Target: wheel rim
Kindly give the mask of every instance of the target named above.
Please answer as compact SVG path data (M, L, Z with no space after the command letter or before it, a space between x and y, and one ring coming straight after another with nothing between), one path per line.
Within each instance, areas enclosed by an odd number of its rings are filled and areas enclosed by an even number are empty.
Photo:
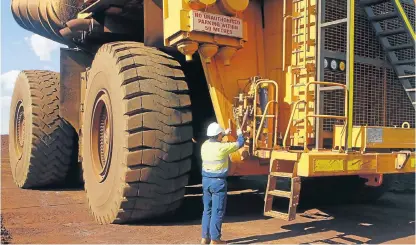
M113 140L112 133L112 116L110 100L106 91L100 91L97 96L95 101L92 120L91 135L91 148L93 168L96 176L99 182L103 182L108 174L111 162L111 156Z
M21 156L22 154L25 142L25 120L24 109L22 101L17 102L17 107L14 120L14 127L15 133L14 131L15 143L15 150L18 156Z

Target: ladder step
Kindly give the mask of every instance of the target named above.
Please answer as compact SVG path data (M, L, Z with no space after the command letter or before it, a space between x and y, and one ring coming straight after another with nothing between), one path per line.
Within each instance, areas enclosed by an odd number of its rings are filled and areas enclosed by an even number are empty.
M404 28L399 28L395 29L382 31L377 33L378 36L382 37L395 35L399 34L403 34L407 32L406 31Z
M270 172L269 176L270 174L270 176L279 177L291 178L293 177L293 173L279 172Z
M398 45L394 46L390 46L386 47L387 51L395 51L399 50L410 49L414 48L414 44L413 43L410 43L406 44Z
M416 92L416 88L412 88L410 89L406 89L406 92Z
M396 12L390 12L386 13L377 15L375 15L369 18L371 20L369 21L373 21L377 22L391 19L399 17L398 16Z
M285 220L289 220L289 214L281 212L275 211L267 211L269 212L265 212L264 215L267 216L275 218L277 218Z
M291 192L289 191L273 190L274 191L270 191L267 193L273 196L280 197L291 198Z
M415 64L415 59L411 59L409 60L400 60L393 63L393 65L408 65Z

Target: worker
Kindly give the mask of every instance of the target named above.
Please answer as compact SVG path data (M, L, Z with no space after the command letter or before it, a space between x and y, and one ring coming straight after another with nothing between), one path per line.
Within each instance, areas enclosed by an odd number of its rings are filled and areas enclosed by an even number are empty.
M228 135L232 130L228 129L224 131L219 124L214 122L208 126L207 131L208 140L204 142L201 148L202 168L203 205L204 209L202 219L202 237L201 244L225 244L226 242L221 239L221 228L226 207L227 191L227 179L229 165L228 160L229 154L235 152L244 145L244 139L241 129L237 129L237 142L222 143L221 141L224 135Z

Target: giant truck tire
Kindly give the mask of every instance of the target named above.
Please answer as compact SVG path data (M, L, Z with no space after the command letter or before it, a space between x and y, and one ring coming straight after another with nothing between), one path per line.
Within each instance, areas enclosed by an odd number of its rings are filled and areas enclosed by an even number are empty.
M40 187L64 181L71 162L74 132L71 126L59 117L59 74L55 72L45 71L23 71L19 75L16 81L11 103L9 126L9 147L10 161L13 178L17 186L24 188Z
M131 42L115 42L103 45L97 52L87 77L87 88L84 106L82 135L83 169L85 188L90 210L97 221L102 224L111 223L125 223L160 216L174 211L179 207L183 199L191 166L192 146L192 118L188 88L178 62L168 55L155 49L144 47L141 43Z

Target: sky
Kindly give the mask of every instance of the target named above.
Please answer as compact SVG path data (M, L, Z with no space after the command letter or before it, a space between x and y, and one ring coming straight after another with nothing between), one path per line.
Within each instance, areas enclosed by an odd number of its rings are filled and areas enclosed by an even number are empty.
M1 0L1 48L0 52L1 56L1 61L0 72L1 76L0 87L0 111L1 115L0 126L0 134L8 134L10 105L11 97L13 93L14 85L16 78L21 70L46 70L59 71L59 49L62 45L25 30L16 23L12 15L10 8L11 0Z

